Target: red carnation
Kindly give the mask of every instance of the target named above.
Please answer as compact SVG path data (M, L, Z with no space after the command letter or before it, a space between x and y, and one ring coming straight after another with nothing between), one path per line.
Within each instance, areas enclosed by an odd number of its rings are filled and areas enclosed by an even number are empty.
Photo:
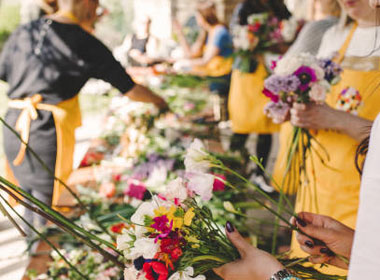
M155 261L151 261L153 262L146 262L143 266L143 270L146 274L146 279L151 280L167 280L169 272L168 271L167 267L163 263Z

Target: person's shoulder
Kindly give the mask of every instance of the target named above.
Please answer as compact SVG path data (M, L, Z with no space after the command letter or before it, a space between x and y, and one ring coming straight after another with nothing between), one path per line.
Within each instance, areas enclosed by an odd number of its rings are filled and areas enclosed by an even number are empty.
M325 19L321 20L308 22L304 27L303 29L312 32L325 32L338 24L338 19L336 18L328 18L330 19Z

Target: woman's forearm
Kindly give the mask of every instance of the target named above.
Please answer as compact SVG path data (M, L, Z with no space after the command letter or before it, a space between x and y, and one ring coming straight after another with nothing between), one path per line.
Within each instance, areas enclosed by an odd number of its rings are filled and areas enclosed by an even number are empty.
M342 111L337 111L337 117L335 122L333 122L334 126L333 128L337 130L342 133L346 134L359 142L363 141L366 138L370 135L371 128L373 123L374 122Z
M154 93L149 89L143 86L139 85L135 85L132 90L130 90L127 94L127 95L131 100L141 102L149 103L153 103L157 107L160 109L166 109L168 105L167 104L164 99Z

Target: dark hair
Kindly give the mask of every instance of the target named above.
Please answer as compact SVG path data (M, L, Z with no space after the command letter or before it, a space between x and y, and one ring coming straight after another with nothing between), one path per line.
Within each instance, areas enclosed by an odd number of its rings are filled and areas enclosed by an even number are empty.
M369 141L370 137L369 136L363 140L359 145L356 151L355 158L355 165L360 175L362 175L365 159L366 156L368 152L369 145Z
M281 20L290 18L291 14L288 10L283 0L267 0L265 4L263 0L246 0L242 2L242 6L239 12L239 25L247 25L248 23L247 19L251 14L268 12L268 13L272 14Z
M260 1L262 0L245 0L242 4L242 5L239 11L239 24L242 25L247 25L248 23L248 17L252 14L259 13L263 13L268 11L267 7Z
M213 26L217 25L221 23L218 18L216 12L216 7L214 2L209 0L199 0L197 6L197 10L199 13L205 20L209 25Z
M281 20L288 19L291 17L291 14L288 9L284 2L284 0L268 0L268 4L271 11L275 16Z

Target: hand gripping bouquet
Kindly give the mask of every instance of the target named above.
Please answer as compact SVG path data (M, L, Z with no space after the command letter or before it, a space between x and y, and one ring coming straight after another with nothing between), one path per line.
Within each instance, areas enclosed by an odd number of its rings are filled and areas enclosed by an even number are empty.
M261 54L269 50L269 48L277 44L288 42L291 42L294 38L298 29L294 28L294 21L281 21L277 18L266 13L251 14L247 19L248 23L247 25L236 25L232 31L235 50L235 66L242 72L253 72L258 63L251 63L255 61L255 57L257 54Z
M294 103L308 104L313 103L325 103L326 95L330 90L332 85L336 84L340 79L341 67L330 59L319 59L306 52L297 56L288 57L281 59L276 63L274 63L274 73L265 80L265 87L263 91L264 95L271 99L264 109L266 114L273 119L274 123L281 123L286 120ZM282 185L286 188L297 186L300 182L294 182L293 174L299 174L302 176L294 176L303 180L307 186L309 179L307 173L307 159L315 147L320 145L309 130L297 127L294 127L293 132L287 154L287 162L284 179ZM320 160L324 161L329 158L327 153L323 154L315 153Z

